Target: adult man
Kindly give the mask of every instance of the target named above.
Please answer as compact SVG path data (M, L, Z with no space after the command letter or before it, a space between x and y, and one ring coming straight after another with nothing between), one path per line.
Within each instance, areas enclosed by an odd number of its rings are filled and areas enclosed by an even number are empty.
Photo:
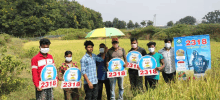
M118 38L112 38L112 48L109 49L107 53L106 60L107 62L106 63L108 67L108 63L111 59L116 58L124 58L125 63L124 67L128 66L127 65L126 54L124 49L120 47L119 46ZM115 77L117 78L112 78L108 79L110 80L110 90L111 100L115 100L115 90L116 80L118 80L119 92L119 100L123 100L123 94L124 90L123 85L123 79L125 78L121 77Z
M157 52L161 54L162 54L164 58L165 67L163 71L162 72L163 77L166 83L170 83L170 81L175 79L176 73L175 63L174 54L174 49L175 48L171 47L172 43L172 39L168 39L170 38L164 40L165 44L165 47Z
M102 98L103 83L104 84L105 84L106 91L107 95L107 100L110 100L110 82L108 78L107 77L107 70L106 63L106 59L103 60L105 61L99 62L101 63L97 62L97 66L98 70L97 69L98 79L98 86L99 90L98 95L98 100L101 100ZM96 56L101 57L103 54L104 56L105 51L104 53L105 47L107 50L107 46L106 48L105 43L104 45L103 43L99 45L100 48L99 49L100 53Z
M91 52L93 52L93 47L94 45L92 41L85 41L84 45L87 52L86 53L82 58L80 61L81 65L81 71L83 75L84 79L84 88L86 95L85 99L88 100L97 100L98 94L98 83L96 67L96 61L98 62L102 62L105 57L106 49L105 52L102 56L102 58L97 56Z
M129 73L129 77L132 91L134 96L138 95L137 94L137 91L140 92L144 91L143 90L143 77L138 75L138 70L133 69L129 69L128 71ZM130 39L131 43L131 47L132 47L129 51L129 52L132 51L137 51L141 53L142 55L143 56L144 56L148 53L146 53L145 49L142 48L138 46L138 42L136 38L132 38Z
M40 76L41 72L44 67L45 66L49 64L53 64L54 66L54 61L52 55L48 54L49 50L49 47L51 43L49 39L44 38L39 41L40 44L39 49L40 47L40 52L35 56L31 59L32 72L32 76L33 82L35 86L36 90L36 99L39 100L53 100L53 89L51 88L47 89L43 89L39 87L39 83L41 80Z

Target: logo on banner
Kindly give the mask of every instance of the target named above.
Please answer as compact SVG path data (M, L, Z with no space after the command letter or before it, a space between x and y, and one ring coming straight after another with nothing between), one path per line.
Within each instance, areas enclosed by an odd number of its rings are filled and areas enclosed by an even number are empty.
M136 51L132 51L128 53L126 58L127 58L128 63L127 67L133 69L138 69L139 65L138 67L138 62L142 56L140 52Z
M56 67L53 65L46 65L42 70L41 74L40 77L41 75L40 87L43 89L55 87L57 87L57 79L56 81L57 72Z
M150 56L143 56L139 61L139 66L141 70L139 70L139 76L145 76L154 75L158 75L158 72L154 69L157 67L157 63L154 57Z
M81 77L81 73L79 69L77 68L68 68L70 69L66 70L63 77L64 81L62 81L61 88L80 88L81 86L81 82L80 81Z
M125 64L123 60L119 58L115 58L110 61L109 62L108 70L107 75L108 78L119 77L127 76L126 75L126 71L124 69L123 65Z

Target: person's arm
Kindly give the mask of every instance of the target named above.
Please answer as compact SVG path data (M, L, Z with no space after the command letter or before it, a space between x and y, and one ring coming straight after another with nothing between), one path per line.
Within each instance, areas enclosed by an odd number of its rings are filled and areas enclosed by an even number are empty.
M92 89L93 89L93 85L88 78L88 76L86 74L86 69L85 60L83 59L82 58L80 62L81 64L81 71L83 75L84 78L88 84L89 88Z
M61 66L58 71L59 72L58 75L58 80L60 81L64 81L63 77L62 68L61 67L63 66Z
M159 67L156 67L156 70L162 71L163 70L165 66L164 61L164 59L162 55L160 55L160 63L163 65Z
M39 81L40 78L37 76L39 76L37 71L38 69L37 59L32 58L31 60L32 74L32 80L34 84L37 89L37 91L41 91L43 90L39 87L39 83L40 79Z
M147 53L145 49L144 48L142 52L142 56L148 55L147 54Z
M128 64L126 63L128 63L126 57L126 53L124 49L122 49L123 51L123 57L125 62L124 67L125 68L126 68Z
M108 70L108 66L110 66L108 64L110 60L110 57L109 50L106 54L106 66Z

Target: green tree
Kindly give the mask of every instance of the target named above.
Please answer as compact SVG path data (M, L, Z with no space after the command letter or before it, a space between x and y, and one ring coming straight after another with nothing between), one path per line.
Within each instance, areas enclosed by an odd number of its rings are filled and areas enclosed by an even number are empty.
M133 24L132 20L129 20L128 24L127 22L127 28L130 28L128 29L133 28L134 28L134 22Z
M207 12L209 13L202 18L208 21L205 23L220 23L220 11L218 10L214 10L216 11Z
M167 21L167 26L173 26L173 21L169 21L168 23Z
M119 19L118 18L114 18L113 21L113 27L118 28L116 27L120 27L118 26L119 24Z
M195 18L192 16L187 16L183 18L181 18L178 22L181 24L185 24L194 25L196 22L196 18Z
M153 25L153 21L149 20L147 23L147 26L149 26Z
M136 22L134 26L136 27L134 28L139 28L141 26Z
M144 21L143 21L140 23L143 27L146 26L146 22Z
M105 27L113 27L113 23L111 21L108 21L104 22Z

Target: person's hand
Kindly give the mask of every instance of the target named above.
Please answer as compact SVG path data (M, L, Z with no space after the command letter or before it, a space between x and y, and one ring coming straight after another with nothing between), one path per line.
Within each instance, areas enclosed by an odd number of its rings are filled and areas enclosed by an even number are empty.
M107 69L109 65L107 62L106 65Z
M141 70L140 67L137 67L138 70Z
M90 81L88 84L90 89L93 89L93 85Z
M42 88L39 88L38 86L37 91L42 91Z
M108 51L108 47L105 47L104 53L106 54Z
M164 68L161 67L156 67L155 70L160 71Z
M128 63L126 63L122 66L125 68L127 67Z

